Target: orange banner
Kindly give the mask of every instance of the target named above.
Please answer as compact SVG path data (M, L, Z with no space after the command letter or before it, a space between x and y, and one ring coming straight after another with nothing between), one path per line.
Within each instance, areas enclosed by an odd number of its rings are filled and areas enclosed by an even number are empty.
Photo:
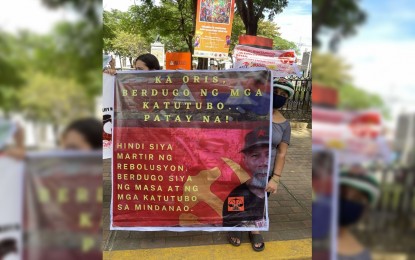
M189 52L174 52L170 53L166 53L166 69L169 70L175 70L179 69L184 70L191 70L191 53Z
M192 56L199 57L221 59L227 58L231 39L231 35L234 12L234 0L198 0L197 12L196 29L194 40L194 55Z

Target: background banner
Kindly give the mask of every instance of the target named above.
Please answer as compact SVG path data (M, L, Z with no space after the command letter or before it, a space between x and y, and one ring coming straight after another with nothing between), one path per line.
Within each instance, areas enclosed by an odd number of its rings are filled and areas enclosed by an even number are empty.
M102 103L103 125L103 159L107 159L112 157L112 130L114 98L114 86L115 76L103 72L103 94Z
M192 70L191 53L189 52L167 52L166 55L166 70L174 70L178 69L185 70Z
M301 76L301 74L296 64L296 55L294 50L272 50L240 45L236 45L234 49L233 57L234 61L234 68L246 68L261 67L265 67L269 69L273 72L273 77L285 77L290 75Z
M198 0L196 22L196 32L194 38L194 57L199 57L221 59L227 58L231 39L232 25L234 14L234 0Z
M195 230L267 230L268 226L266 204L264 197L265 184L257 197L251 192L246 192L246 182L253 176L262 176L265 180L269 164L270 92L270 71L263 69L250 70L206 71L165 71L143 72L122 72L117 74L116 79L113 143L111 229L132 230L174 230L178 231ZM252 148L263 148L265 144L266 154L259 169L247 164L248 159L241 150L247 151Z
M103 194L102 185L102 160L101 153L71 152L55 151L53 152L35 152L28 155L26 171L26 193L25 214L27 243L25 253L25 259L102 259L101 249L102 205Z
M318 145L336 150L339 157L339 163L348 165L358 163L370 161L382 161L389 162L391 159L389 155L390 151L386 142L381 133L382 129L382 117L380 112L367 110L365 111L343 111L316 107L312 109L313 127L313 145Z
M0 218L0 259L11 259L9 260L17 259L15 260L22 259L23 253L22 233L23 219L23 161L13 159L0 154L0 167L1 171L0 178L0 189L3 196L0 196L0 207L1 211Z

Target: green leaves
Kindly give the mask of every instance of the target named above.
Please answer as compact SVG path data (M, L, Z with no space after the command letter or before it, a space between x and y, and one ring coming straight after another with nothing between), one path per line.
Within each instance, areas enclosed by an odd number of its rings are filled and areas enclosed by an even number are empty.
M73 80L63 78L45 74L40 72L34 72L28 74L25 87L18 94L21 106L21 110L28 118L35 119L39 121L50 122L57 124L65 125L75 119L89 114L93 107L94 102L89 102L82 85Z
M389 113L382 99L376 94L370 93L361 88L354 86L352 82L352 78L349 73L350 66L345 63L342 59L330 53L320 53L317 51L313 51L312 57L313 63L312 73L313 77L313 82L324 85L323 86L337 89L339 94L339 107L342 108L354 110L363 109L379 109L384 116L388 117Z
M344 63L342 59L335 56L333 54L327 53L322 54L317 51L313 51L312 56L313 69L312 67L313 82L319 83L324 85L330 87L338 89L347 84L351 82L352 79L348 71L350 66Z
M258 24L260 20L265 18L264 13L268 13L268 19L271 20L278 14L282 12L284 8L288 5L288 0L235 0L237 11L241 18L246 28L246 35L257 35L258 31Z
M356 27L363 23L366 19L366 14L360 7L357 0L312 0L312 41L313 47L320 47L321 43L321 38L324 30L326 35L330 35L330 40L329 44L332 49L335 49L341 38L353 35L356 31Z

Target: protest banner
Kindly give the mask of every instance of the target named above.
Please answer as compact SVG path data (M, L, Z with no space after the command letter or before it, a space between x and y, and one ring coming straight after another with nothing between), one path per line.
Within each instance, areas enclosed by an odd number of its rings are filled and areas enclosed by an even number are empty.
M344 111L315 107L312 112L313 124L313 144L319 145L336 150L339 158L339 163L343 164L364 163L377 160L386 161L390 160L389 156L390 152L385 141L382 137L381 132L382 125L380 112L374 111Z
M191 70L192 65L191 60L191 53L189 52L167 52L166 55L166 69L169 70L174 70L178 69L185 70Z
M102 259L101 245L102 209L103 192L102 187L102 160L100 152L78 152L54 151L52 152L37 152L29 153L27 157L25 189L26 187L25 215L27 244L25 250L25 259Z
M196 28L194 39L194 57L212 58L219 59L227 59L231 39L232 25L234 14L234 0L198 0L197 3Z
M313 153L312 158L313 169L312 170L312 186L313 190L312 213L312 221L313 257L315 256L319 259L336 259L336 255L338 224L338 189L339 165L338 165L335 151L318 145L313 145L312 150Z
M0 197L0 259L22 259L23 253L23 238L22 234L23 218L23 163L20 161L0 154L0 166L1 170L0 179L0 190L2 194Z
M266 199L246 199L242 196L228 196L248 181L255 171L246 166L243 150L248 145L266 145L267 156L265 164L269 167L269 136L271 103L270 98L270 72L265 69L247 69L249 70L207 71L175 71L119 72L116 77L113 139L111 218L111 230L166 230L177 231L200 230L268 230ZM246 219L230 224L224 221L225 216L229 219L232 214L247 214ZM254 201L259 203L252 207Z
M102 103L103 125L103 159L107 159L112 157L112 125L113 117L114 95L114 86L115 76L103 72L103 94Z
M234 49L233 57L234 61L233 68L246 68L261 67L265 67L269 69L273 72L273 77L284 77L292 75L300 76L301 74L295 62L296 58L295 51L291 50L272 50L259 48L248 46L240 45L236 45Z

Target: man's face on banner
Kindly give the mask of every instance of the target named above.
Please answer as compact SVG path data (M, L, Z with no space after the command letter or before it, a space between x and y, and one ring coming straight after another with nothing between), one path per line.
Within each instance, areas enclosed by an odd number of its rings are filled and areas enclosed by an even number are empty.
M256 186L261 188L266 186L267 178L268 162L269 152L268 145L261 146L255 147L245 152L245 164L250 172L252 173L252 180L251 185Z
M201 164L205 169L211 169L219 166L224 163L223 162L222 158L225 154L225 149L226 145L222 140L214 139L205 139L200 141L200 145L198 151Z

